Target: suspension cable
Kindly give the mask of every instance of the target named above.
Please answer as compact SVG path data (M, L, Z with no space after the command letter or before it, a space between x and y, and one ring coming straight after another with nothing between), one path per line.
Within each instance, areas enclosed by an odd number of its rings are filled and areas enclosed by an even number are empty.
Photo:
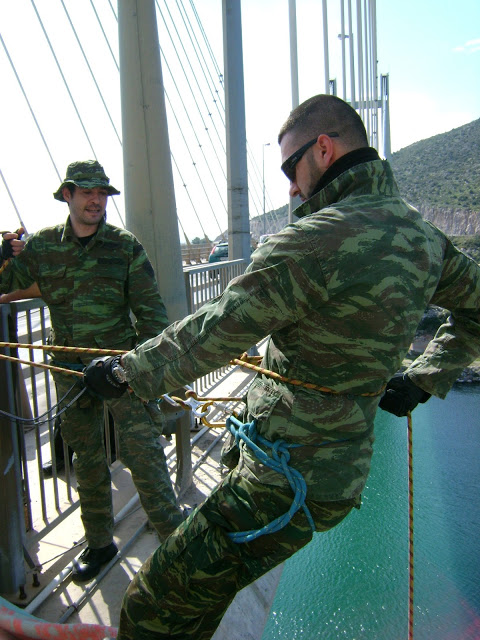
M19 77L2 36L0 35L0 39L4 48L6 54L21 90L41 138L49 156L53 166L57 174L59 180L61 181L61 177L54 160L40 126L33 110L27 96L22 83Z
M77 32L71 19L68 11L64 3L64 0L60 0L65 12L82 54L86 64L101 100L111 124L119 142L122 147L122 141L113 120L99 87L95 76L89 62L84 49L78 36Z
M188 56L184 46L183 40L180 36L175 21L174 21L167 2L165 2L165 6L171 21L181 47L185 55L185 58L191 71L200 95L203 100L206 110L219 142L223 153L226 152L223 140L220 135L213 119L212 114L207 104L202 90L199 84L197 75L194 71L191 62L190 56ZM188 83L188 78L184 66L181 62L178 49L174 44L169 28L167 27L165 19L159 6L158 0L156 0L156 3L168 32L171 41L183 70L185 77ZM202 112L195 98L195 103L200 114ZM193 96L193 91L191 91Z
M192 121L188 110L182 98L177 85L175 82L173 82L188 121L191 127L199 148L200 149L216 190L224 207L225 211L227 211L226 205L224 201L224 197L219 189L218 185L207 158L202 144L197 134L196 129ZM162 58L173 80L173 73L167 60L161 48L161 51Z
M34 9L43 32L64 84L80 123L91 150L95 159L98 159L84 123L70 89L67 81L45 28L42 20L35 4L35 0L31 0L31 3ZM126 226L120 213L117 205L114 199L112 199L113 204L121 221L123 226ZM62 180L59 174L60 181Z
M3 173L0 168L0 175L7 191L9 197L14 208L21 226L24 228L24 229L26 233L26 227L22 219L9 188L7 183L4 177Z
M218 89L215 89L215 84L200 46L192 25L182 1L180 0L181 10L179 6L179 11L181 15L193 48L207 85L210 91L212 99L215 104L223 126L225 126L225 121L224 117L225 113L225 108ZM209 79L207 78L206 71L208 71ZM178 7L179 5L179 0L176 0ZM200 60L199 51L201 55L202 60ZM219 109L219 104L223 108ZM213 91L210 85L214 87ZM187 20L188 26L186 23Z
M93 0L90 0L90 3L95 14L101 30L105 40L108 48L110 52L117 70L118 72L119 70L119 64L112 49L109 41L105 31L103 27L103 24L98 14L94 4ZM117 23L118 23L118 19L117 19Z
M174 109L173 108L170 100L165 89L165 95L170 106L173 114L176 120L179 130L185 143L186 148L188 151L189 155L198 177L206 198L218 227L220 232L222 231L206 189L202 179L201 178L198 170L198 166L193 157L190 149L190 145L188 145ZM190 198L193 207L198 221L205 238L206 235L194 204ZM175 161L175 165L181 177L180 169ZM187 190L187 187L182 178L183 185ZM173 153L171 153L172 157L173 159Z
M35 0L31 0L31 3L34 9L43 32L49 46L51 52L63 81L64 84L80 123L95 159L98 159L89 136L72 94L70 90L69 86L55 52L35 4Z
M182 181L183 186L192 206L198 221L204 237L206 237L206 233L197 211L189 193L187 185L183 179L180 169L174 157L173 153L171 153L171 157L175 166L176 170L177 170ZM177 218L179 217L177 211Z
M158 0L156 0L158 10L161 16L173 47L177 55L177 58L181 67L191 94L195 104L207 136L212 146L213 151L224 176L226 178L224 167L218 155L216 148L210 135L209 129L200 109L195 95L193 91L184 67L174 43L162 12L158 4ZM172 73L172 81L177 88L178 91L177 83L174 75ZM225 152L224 147L221 151ZM181 97L182 102L183 104L183 99ZM162 55L164 55L162 49Z

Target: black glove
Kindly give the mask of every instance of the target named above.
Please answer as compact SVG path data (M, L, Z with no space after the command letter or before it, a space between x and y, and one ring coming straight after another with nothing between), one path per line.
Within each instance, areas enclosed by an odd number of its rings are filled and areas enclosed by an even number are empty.
M128 383L119 381L112 370L112 367L118 363L120 356L107 357L95 358L84 370L84 382L90 393L95 396L107 399L117 398L121 397L128 387Z
M10 240L3 239L1 244L0 255L0 260L5 260L9 259L13 257L13 249Z
M387 384L385 392L381 399L379 404L380 408L393 414L399 417L405 416L415 408L420 403L425 403L432 395L422 390L411 381L407 374L401 373L396 373Z

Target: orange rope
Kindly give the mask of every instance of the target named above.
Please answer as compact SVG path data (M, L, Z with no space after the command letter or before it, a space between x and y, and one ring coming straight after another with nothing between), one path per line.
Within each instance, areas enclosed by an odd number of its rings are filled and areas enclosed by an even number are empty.
M23 360L12 356L8 356L0 353L0 359L2 359L41 368L57 371L70 375L75 375L79 377L83 377L83 372L63 368L50 365L43 363L36 362Z
M128 352L124 350L112 350L93 348L86 348L62 346L50 345L37 345L20 343L0 342L0 347L20 348L29 349L38 349L46 351L55 352L77 353L81 353L105 355L122 355Z
M0 268L0 274L4 271L10 262L11 260L11 258L5 260L3 265Z
M294 379L288 378L270 370L258 366L262 359L262 356L249 356L245 352L241 357L230 360L229 364L240 366L268 376L273 379L297 386L302 386L306 388L326 393L337 395L343 394L330 388ZM128 351L120 350L113 350L88 348L46 345L39 345L4 342L0 342L0 347L7 347L37 349L54 352L84 353L102 355L116 355L128 353ZM364 397L372 397L380 395L384 390L386 385L383 385L379 391L363 393L358 395Z
M413 450L412 421L411 414L409 411L407 415L408 429L408 477L409 499L409 599L408 622L408 639L413 640L414 620L414 535L413 519L414 515L413 504Z
M330 388L294 379L290 379L275 372L265 369L250 361L251 360L261 360L260 356L249 357L247 354L243 354L240 359L234 359L230 361L230 364L235 364L258 372L280 381L297 386L302 386L306 388L326 393L337 395L347 394L351 392L342 392L336 391ZM386 385L383 385L380 391L357 394L356 395L368 397L372 397L380 395L385 389Z

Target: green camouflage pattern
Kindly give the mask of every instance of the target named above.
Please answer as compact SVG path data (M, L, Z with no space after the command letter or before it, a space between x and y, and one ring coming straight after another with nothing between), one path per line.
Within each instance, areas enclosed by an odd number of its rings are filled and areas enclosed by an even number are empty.
M118 440L117 456L130 470L143 507L160 540L164 540L183 520L183 514L177 506L163 448L158 438L158 430L150 418L142 402L133 394L126 393L121 398L104 401L113 417ZM110 471L107 463L104 445L104 402L86 393L63 414L61 424L62 438L76 452L73 459L81 510L81 515L88 547L101 549L112 542L114 523ZM71 388L73 377L54 373L57 392L60 398Z
M95 160L90 160L86 161L77 161L72 163L67 167L66 178L54 194L54 198L60 201L65 202L62 192L63 188L68 184L72 184L82 188L91 188L100 187L106 189L109 195L118 195L121 193L116 188L109 184L110 180L106 175L103 166Z
M342 395L334 395L292 386L259 374L247 394L247 419L257 418L259 434L271 441L281 438L305 446L292 452L292 464L305 476L310 497L319 500L340 500L360 495L369 472L373 438L373 424L379 397L361 397L362 393L377 392L399 368L428 303L448 306L456 320L440 330L446 335L434 348L442 354L442 374L431 375L422 361L411 368L420 387L442 397L457 377L459 368L469 363L479 350L478 304L480 289L479 269L475 262L454 248L447 238L401 198L388 163L377 159L349 169L296 210L299 221L289 225L254 252L246 273L231 281L222 296L206 304L193 315L173 325L124 358L130 385L139 396L148 400L218 368L270 334L262 366L285 376L333 389ZM283 484L283 480L244 451L243 472L265 483ZM453 331L457 333L455 355L446 358Z
M66 224L44 229L30 236L21 254L11 262L0 277L0 292L26 288L36 281L49 308L51 325L51 344L55 345L127 350L158 333L168 325L166 310L158 290L152 266L142 246L131 233L102 221L95 235L84 248L74 234L68 217ZM141 500L151 522L162 540L183 520L182 512L177 508L163 450L158 440L158 430L142 402L136 396L127 394L120 399L107 402L114 419L119 441L119 456L131 472ZM87 542L93 548L100 548L111 543L113 529L110 475L105 457L102 432L104 412L102 401L85 393L62 417L62 436L76 453L75 465ZM64 367L88 364L95 355L67 353L56 353L54 363ZM72 377L54 374L59 398L72 386ZM135 317L135 325L131 320L130 309Z
M243 531L263 527L270 519L284 514L291 505L291 494L280 491L276 486L264 485L261 491L237 472L232 472L198 509L147 560L131 582L124 597L117 640L207 640L211 638L225 611L238 591L285 560L311 540L313 533L303 511L299 511L285 528L275 533L245 544L235 544L225 534L225 530ZM353 508L358 506L359 500L324 503L309 501L308 506L317 526L317 531L326 531L339 524Z
M96 234L84 248L75 236L68 217L66 223L44 229L30 236L21 254L11 262L0 276L0 292L4 293L17 289L24 289L37 281L44 301L49 307L52 330L52 345L131 350L136 344L161 332L168 324L166 309L159 294L152 266L145 251L134 235L102 220ZM64 361L78 361L78 355L61 355ZM93 356L82 357L81 362L89 363ZM130 318L130 309L135 317L135 325Z
M332 388L337 394L324 393L277 381L265 375L258 375L248 391L245 420L256 419L259 434L272 442L280 439L305 446L291 450L290 465L302 473L307 485L307 503L319 532L336 525L359 500L368 475L372 453L374 419L380 396L361 396L365 393L380 393L383 385L399 368L428 303L443 305L451 311L451 319L440 329L425 358L415 362L409 370L416 384L442 398L455 380L459 369L480 352L480 268L401 198L387 161L373 160L344 172L294 212L300 219L271 238L255 252L246 273L231 281L222 295L124 357L129 384L142 399L154 398L227 363L264 337L269 337L262 365L286 377ZM232 542L226 533L261 528L288 510L293 496L285 478L259 462L242 444L237 465L213 495L154 553L134 579L124 598L118 640L159 640L163 639L204 640L210 638L235 592L295 552L313 536L301 509L283 530L240 545Z

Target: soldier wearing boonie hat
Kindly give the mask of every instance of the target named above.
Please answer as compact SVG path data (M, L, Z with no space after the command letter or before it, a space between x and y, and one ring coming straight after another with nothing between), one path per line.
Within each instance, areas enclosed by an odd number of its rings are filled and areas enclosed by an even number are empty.
M110 185L110 181L106 174L102 165L97 160L88 160L86 161L77 161L72 163L68 166L65 179L57 190L53 195L56 200L66 202L62 194L63 188L69 184L82 188L88 188L101 187L106 189L109 195L118 195L121 193L112 185Z
M32 233L20 252L16 243L16 252L0 275L0 293L26 289L34 285L50 310L51 345L128 350L161 332L168 324L166 310L158 290L153 268L143 247L133 233L106 222L105 215L108 196L120 193L110 182L101 164L94 160L72 162L68 167L65 179L53 195L56 200L68 203L69 214L65 222ZM104 449L103 434L104 403L99 397L85 393L62 414L60 428L63 439L75 453L74 466L87 547L75 564L71 574L75 581L85 582L97 575L101 567L116 555L117 547L113 541L114 523L110 474ZM160 539L164 539L184 520L182 511L178 508L163 450L158 438L158 432L144 403L138 398L126 394L106 402L114 421L119 445L117 456L131 472L143 506ZM92 359L88 354L56 353L53 363L64 369L82 370ZM73 376L55 371L54 376L58 398L71 397ZM8 243L17 234L7 233Z

